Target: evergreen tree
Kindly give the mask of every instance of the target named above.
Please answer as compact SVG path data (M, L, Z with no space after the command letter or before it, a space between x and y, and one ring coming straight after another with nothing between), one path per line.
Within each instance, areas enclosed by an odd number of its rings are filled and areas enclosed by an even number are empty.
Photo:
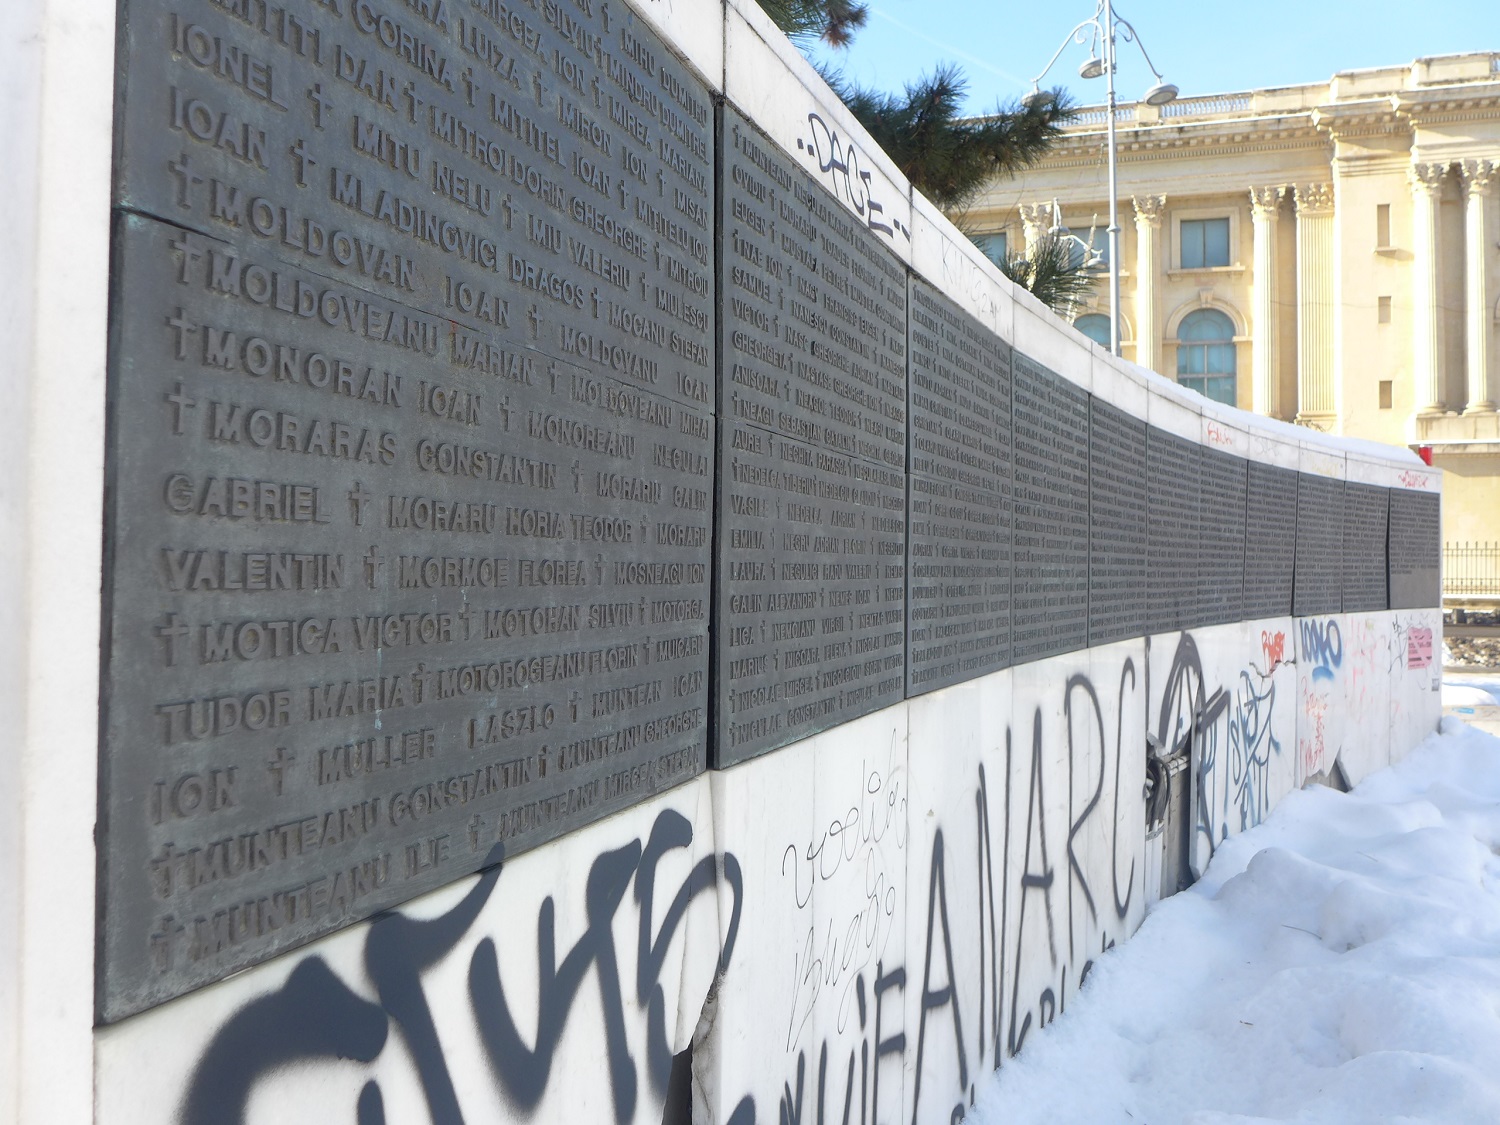
M990 114L972 119L959 114L968 82L955 64L943 64L934 73L906 86L903 95L868 90L846 82L837 71L823 71L824 79L913 185L931 200L948 211L962 208L992 177L1012 177L1040 157L1062 132L1062 127L1074 114L1072 103L1062 88L1044 92L1039 97L998 108Z
M758 0L762 8L785 34L795 40L821 39L835 47L847 47L855 31L865 25L868 13L867 5L856 0Z
M1039 238L1029 257L1017 254L1008 255L998 266L1010 280L1029 291L1057 314L1068 317L1092 289L1094 276L1085 256L1079 252L1077 244L1067 237L1047 232Z

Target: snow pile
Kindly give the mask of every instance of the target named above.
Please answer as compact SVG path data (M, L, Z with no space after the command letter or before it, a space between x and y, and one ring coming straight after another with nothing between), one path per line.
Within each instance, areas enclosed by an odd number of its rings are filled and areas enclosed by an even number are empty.
M1099 959L1076 1004L992 1077L967 1121L981 1125L1042 1122L1052 1125L1245 1125L1268 1122L1368 1125L1373 1122L1493 1125L1500 1120L1500 741L1450 719L1403 762L1370 778L1348 795L1319 787L1291 794L1263 825L1221 846L1199 885L1158 905L1133 939Z
M1485 676L1448 675L1444 678L1441 698L1443 707L1473 706L1491 706L1500 705L1500 677L1492 674Z

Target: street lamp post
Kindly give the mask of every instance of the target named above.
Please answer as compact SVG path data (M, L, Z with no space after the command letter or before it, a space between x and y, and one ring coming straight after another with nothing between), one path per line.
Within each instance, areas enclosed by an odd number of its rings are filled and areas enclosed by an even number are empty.
M1133 26L1113 11L1113 0L1099 0L1094 15L1073 28L1043 70L1032 82L1032 90L1025 100L1029 102L1041 96L1039 84L1071 42L1085 43L1085 29L1091 29L1088 41L1102 50L1102 58L1094 53L1079 69L1080 77L1087 79L1105 75L1107 80L1107 119L1106 123L1109 212L1108 234L1110 307L1110 337L1112 354L1120 356L1120 294L1117 166L1116 93L1117 33L1138 46L1157 82L1143 94L1142 101L1151 106L1164 105L1176 98L1179 89L1164 80L1151 61Z

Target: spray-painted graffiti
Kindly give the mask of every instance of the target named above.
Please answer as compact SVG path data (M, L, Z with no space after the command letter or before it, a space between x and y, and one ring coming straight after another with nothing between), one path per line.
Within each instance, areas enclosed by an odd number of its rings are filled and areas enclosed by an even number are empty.
M1298 622L1301 641L1299 659L1310 668L1310 673L1314 679L1332 680L1342 664L1344 655L1344 646L1342 634L1338 621L1331 619L1303 619Z
M911 233L898 219L890 216L884 204L877 199L872 172L864 169L861 153L852 140L842 139L837 129L815 111L808 113L808 137L798 139L798 149L806 152L835 195L853 209L872 231L890 237L898 234L909 242Z
M740 867L733 854L703 856L663 903L656 872L667 854L692 845L692 824L680 813L668 808L658 815L647 838L596 855L586 877L586 927L558 962L554 900L548 895L536 918L536 971L510 987L527 995L519 1010L536 1013L534 1026L522 1034L498 966L496 943L517 939L524 931L510 919L498 939L478 922L500 883L504 866L498 847L490 865L456 906L431 920L394 912L376 918L367 926L362 967L377 996L365 999L315 955L301 961L280 989L245 1004L213 1034L194 1071L180 1113L181 1125L223 1125L243 1121L252 1093L294 1063L354 1067L379 1060L395 1032L415 1068L433 1125L461 1125L465 1118L423 979L426 972L479 930L469 961L468 1002L484 1057L506 1101L525 1116L539 1105L549 1085L555 1050L585 983L591 976L599 989L601 1057L610 1084L615 1121L633 1119L643 1076L657 1102L664 1098L673 1055L668 1039L662 976L668 949L695 898L717 896L729 919L718 957L721 970L732 959L743 903ZM634 959L624 978L613 926L628 892L634 897L637 937ZM358 1125L384 1125L387 1119L379 1080L366 1081L354 1109ZM632 1055L625 1030L626 1009L647 1014L646 1058Z
M1316 619L1307 618L1298 620L1298 694L1299 710L1297 730L1299 783L1319 775L1334 763L1342 740L1342 730L1337 720L1335 706L1343 689L1339 682L1345 654L1344 638L1338 620L1331 618Z

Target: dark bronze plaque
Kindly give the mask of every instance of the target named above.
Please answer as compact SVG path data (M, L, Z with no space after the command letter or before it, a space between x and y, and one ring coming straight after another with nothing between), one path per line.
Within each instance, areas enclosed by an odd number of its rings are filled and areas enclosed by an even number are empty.
M728 419L720 419L715 641L716 767L726 767L901 700L904 694L905 548L905 480L902 472Z
M1087 393L1016 351L1013 355L1014 515L1012 609L1013 662L1022 663L1085 647L1087 640L1089 565L1089 418Z
M906 274L902 265L821 186L782 154L733 109L725 107L721 146L722 228L720 297L723 315L721 413L738 421L781 433L809 444L904 471L906 455Z
M1249 620L1285 616L1291 613L1294 560L1298 473L1294 470L1250 462L1247 500L1244 619Z
M707 90L624 4L419 3L383 0L276 5L127 0L117 204L233 241L262 260L272 256L354 288L517 341L667 397L712 407L713 104Z
M1090 398L1090 530L1088 620L1090 646L1142 636L1145 630L1147 603L1147 423L1096 398Z
M1393 488L1390 492L1389 556L1390 578L1390 609L1428 608L1441 606L1441 545L1440 498L1438 494Z
M1245 459L1220 450L1203 447L1201 489L1201 543L1199 559L1200 593L1197 624L1205 626L1240 621L1244 616L1246 559L1246 498L1248 483L1248 463Z
M264 246L236 247L135 215L118 217L112 374L101 888L104 910L101 1018L112 1021L480 868L495 846L524 850L691 777L705 764L713 417L674 401L277 261ZM483 372L466 360L475 346L490 358Z
M1202 596L1199 569L1201 550L1201 446L1157 427L1149 427L1147 447L1148 509L1148 595L1147 632L1154 633L1190 628L1200 623Z
M1342 539L1344 523L1345 481L1301 473L1298 480L1293 608L1294 616L1305 616L1337 613L1341 611L1342 563Z
M1388 608L1388 578L1386 556L1389 490L1382 487L1351 482L1346 485L1342 548L1342 611L1347 612L1381 611Z
M910 412L907 694L921 694L1008 666L1010 657L1010 546L1011 522L1010 347L926 283L913 277L909 306Z

